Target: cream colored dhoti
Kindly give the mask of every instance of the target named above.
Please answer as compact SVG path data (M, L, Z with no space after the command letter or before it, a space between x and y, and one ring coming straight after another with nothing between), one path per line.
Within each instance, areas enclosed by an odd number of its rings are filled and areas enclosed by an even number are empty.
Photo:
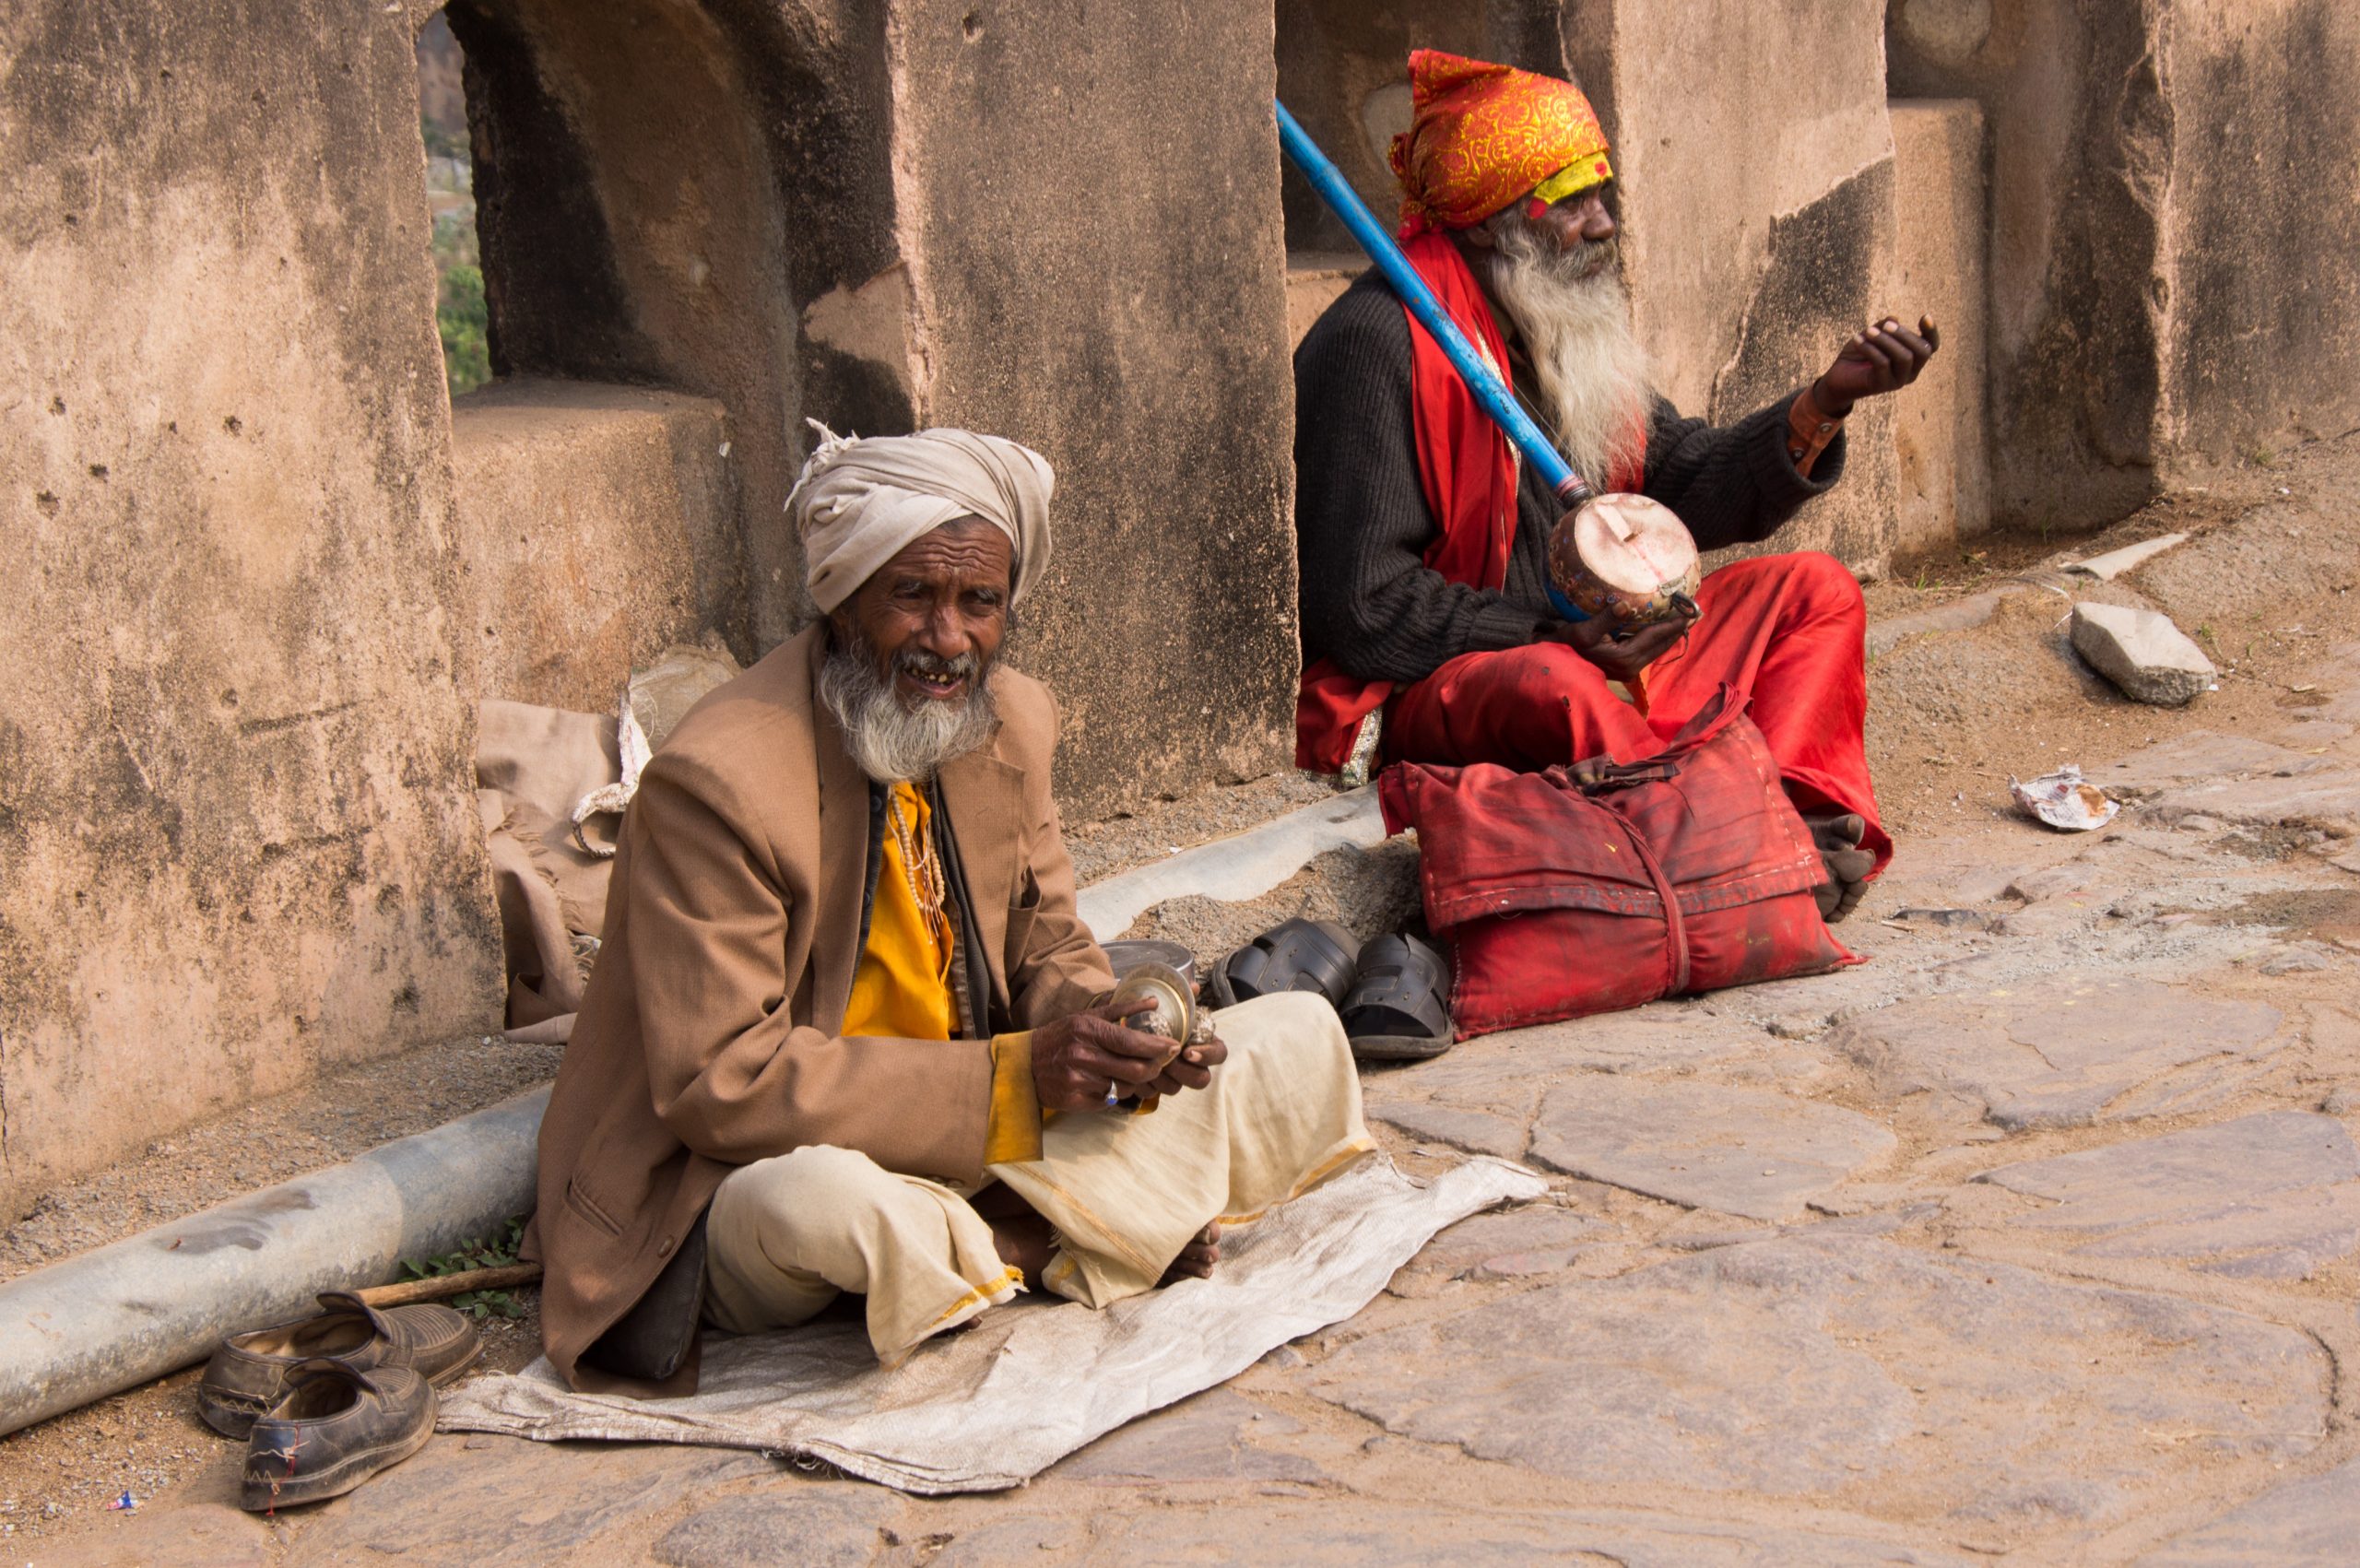
M1052 1224L1057 1249L1043 1281L1052 1292L1097 1308L1153 1288L1184 1247L1210 1220L1238 1225L1339 1173L1375 1147L1363 1122L1358 1078L1339 1020L1321 996L1292 993L1257 999L1212 1015L1230 1055L1207 1089L1165 1097L1147 1114L1097 1112L1057 1115L1044 1126L1041 1160L987 1166L985 1181L1001 1180ZM881 1362L894 1365L926 1338L966 1320L1021 1290L1020 1276L999 1260L989 1226L958 1188L886 1171L860 1152L816 1145L741 1167L720 1184L708 1218L706 1318L729 1332L750 1332L803 1323L845 1290L866 1293L867 1330Z

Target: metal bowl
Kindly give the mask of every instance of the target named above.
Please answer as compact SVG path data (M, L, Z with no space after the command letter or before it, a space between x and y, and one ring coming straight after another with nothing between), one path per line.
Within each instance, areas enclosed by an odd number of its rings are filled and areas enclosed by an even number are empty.
M1160 940L1135 939L1107 942L1102 945L1118 981L1146 963L1160 963L1174 971L1192 992L1198 982L1195 956L1187 949L1176 943Z

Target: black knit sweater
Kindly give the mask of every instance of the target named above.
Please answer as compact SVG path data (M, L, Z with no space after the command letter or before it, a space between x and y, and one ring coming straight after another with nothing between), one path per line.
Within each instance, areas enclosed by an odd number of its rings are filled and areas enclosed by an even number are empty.
M1297 529L1302 635L1305 663L1328 656L1358 678L1413 682L1458 654L1527 645L1555 621L1546 594L1545 539L1561 509L1528 463L1521 466L1517 527L1503 591L1492 593L1449 583L1422 562L1437 525L1423 499L1412 434L1410 334L1402 305L1380 275L1371 268L1327 310L1295 350ZM1839 432L1804 477L1787 454L1788 399L1723 428L1682 417L1660 396L1652 407L1643 491L1678 513L1704 550L1764 539L1842 476L1845 440Z

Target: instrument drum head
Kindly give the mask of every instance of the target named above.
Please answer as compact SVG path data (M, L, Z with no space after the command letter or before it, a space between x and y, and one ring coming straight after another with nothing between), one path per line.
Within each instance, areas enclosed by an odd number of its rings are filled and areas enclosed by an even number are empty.
M1615 493L1593 498L1552 527L1547 554L1552 579L1559 593L1587 614L1618 631L1670 618L1681 598L1693 599L1701 580L1701 560L1692 536L1672 511L1642 494Z

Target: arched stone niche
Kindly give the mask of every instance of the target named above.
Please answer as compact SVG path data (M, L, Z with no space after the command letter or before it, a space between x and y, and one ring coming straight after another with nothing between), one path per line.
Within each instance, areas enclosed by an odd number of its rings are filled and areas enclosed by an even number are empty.
M672 642L720 639L747 662L785 636L794 623L799 565L780 513L804 448L807 412L867 433L908 429L913 419L904 290L896 288L883 27L867 8L759 5L747 0L453 0L442 11L463 50L494 383L454 403L453 440L459 509L479 605L484 694L602 709L630 668Z

